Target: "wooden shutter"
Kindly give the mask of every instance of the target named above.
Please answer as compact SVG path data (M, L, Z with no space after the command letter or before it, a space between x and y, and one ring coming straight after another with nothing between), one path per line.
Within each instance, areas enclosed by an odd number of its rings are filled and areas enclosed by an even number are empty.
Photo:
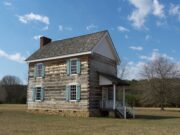
M37 67L35 63L34 68L34 78L38 77L37 76Z
M81 88L80 84L77 84L76 87L76 99L78 103L80 101L81 93Z
M33 88L32 91L32 101L35 101L36 99L36 88Z
M70 86L68 85L66 85L65 95L66 99L66 101L69 101L70 99Z
M45 77L45 66L46 65L42 64L42 77Z
M45 97L44 92L44 88L42 86L41 91L41 101L45 100L44 99L44 95Z
M70 64L70 60L67 60L67 65L66 63L67 67L66 71L67 69L67 75L70 75L70 66L71 68Z
M79 58L77 61L77 74L80 74L81 72L81 62Z

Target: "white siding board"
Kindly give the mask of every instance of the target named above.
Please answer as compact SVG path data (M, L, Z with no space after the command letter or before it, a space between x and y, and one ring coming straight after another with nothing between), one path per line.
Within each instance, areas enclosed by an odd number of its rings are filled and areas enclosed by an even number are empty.
M105 39L101 41L97 46L94 51L94 52L106 57L116 61L116 58L115 58L113 50L111 46L108 42L106 38L103 38Z

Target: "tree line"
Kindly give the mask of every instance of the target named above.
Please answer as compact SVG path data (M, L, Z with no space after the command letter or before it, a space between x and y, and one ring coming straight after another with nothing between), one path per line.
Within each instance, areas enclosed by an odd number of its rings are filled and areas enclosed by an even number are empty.
M9 76L4 76L0 81L0 103L22 103L22 104L26 103L27 87L27 86L22 84L22 82L18 77L14 76L13 76L7 75Z
M157 57L159 58L153 60L148 63L145 64L141 73L142 78L145 78L141 80L135 80L129 81L130 85L127 89L127 93L126 98L127 98L127 102L133 106L143 106L156 107L160 107L162 111L163 109L164 111L164 107L180 107L180 68L178 64L167 58L163 57ZM123 73L125 72L124 70Z

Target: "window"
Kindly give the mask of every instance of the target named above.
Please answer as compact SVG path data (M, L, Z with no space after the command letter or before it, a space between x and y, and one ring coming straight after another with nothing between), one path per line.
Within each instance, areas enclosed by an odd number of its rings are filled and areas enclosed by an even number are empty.
M66 95L65 93L66 99L66 101L75 101L79 102L80 101L81 93L80 95L81 91L81 87L80 84L74 84L70 85L66 85L66 93L65 91Z
M71 60L71 74L77 74L77 60Z
M43 64L37 64L36 68L37 74L36 73L37 77L42 77Z
M36 90L36 100L41 100L41 87L37 87Z
M44 98L44 88L42 87L35 87L33 90L33 94L32 98L33 96L33 101L42 101Z
M70 88L70 100L76 100L76 85L71 85Z
M71 75L74 74L72 75L76 74L80 74L81 72L81 63L79 59L77 58L75 59L73 59L67 60L67 75Z
M35 65L34 70L34 75L35 79L37 77L44 77L45 75L45 65L41 63L39 63Z

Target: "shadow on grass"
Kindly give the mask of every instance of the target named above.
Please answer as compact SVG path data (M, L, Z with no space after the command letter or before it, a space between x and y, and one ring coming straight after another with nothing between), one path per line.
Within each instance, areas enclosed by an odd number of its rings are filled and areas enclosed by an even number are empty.
M155 115L157 116L153 115L136 115L136 119L141 119L152 120L156 120L169 119L175 119L180 118L180 117L176 116L161 116Z

